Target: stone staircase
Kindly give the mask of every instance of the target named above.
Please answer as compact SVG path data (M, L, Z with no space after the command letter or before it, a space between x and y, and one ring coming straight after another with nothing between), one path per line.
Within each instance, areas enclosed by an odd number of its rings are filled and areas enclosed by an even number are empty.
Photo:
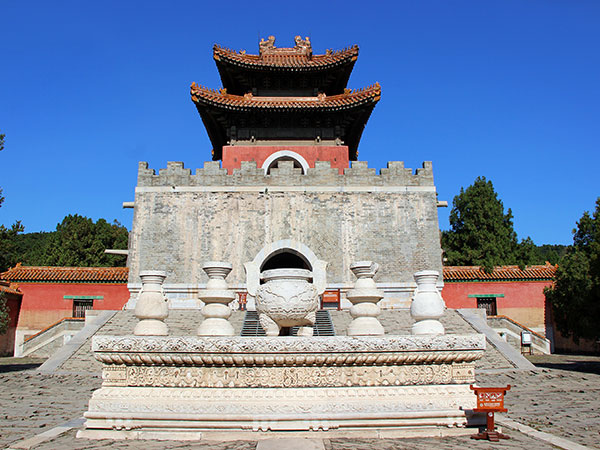
M328 310L318 310L316 313L316 319L314 329L314 336L334 336L335 332L332 320ZM241 336L265 336L265 333L260 324L258 319L258 315L256 311L247 311L244 317L244 321L241 332ZM292 327L289 334L296 337L299 327Z
M172 309L165 321L169 327L169 335L174 336L196 336L198 326L204 318L198 309L190 310ZM76 351L56 368L56 372L74 372L78 373L87 372L100 373L101 365L94 357L91 351L91 335ZM346 335L346 330L352 319L348 310L335 311L329 310L320 312L317 326L319 334L315 333L316 336L339 335ZM383 310L379 318L388 335L405 335L410 334L413 321L407 308L406 309ZM103 335L124 335L131 334L137 321L132 310L119 311L94 334ZM476 369L481 370L500 370L513 369L517 366L499 350L495 344L488 339L485 356L476 362ZM247 336L259 336L262 331L258 322L255 311L234 311L230 319L236 335ZM448 309L441 320L448 334L470 334L479 332L455 310ZM487 327L489 332L502 340L491 328ZM331 324L325 325L329 320Z
M30 337L26 339L22 345L18 356L23 357L38 357L45 358L49 357L53 354L83 328L85 324L83 318L74 318L68 317L60 320Z

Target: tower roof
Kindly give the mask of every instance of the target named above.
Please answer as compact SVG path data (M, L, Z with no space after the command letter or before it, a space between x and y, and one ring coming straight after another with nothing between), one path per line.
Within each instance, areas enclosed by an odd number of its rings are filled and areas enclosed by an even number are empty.
M355 45L339 51L327 50L326 54L318 55L314 55L297 51L295 48L277 48L274 50L283 50L277 52L265 53L257 55L248 54L244 51L236 51L225 48L215 44L213 50L213 56L217 63L235 65L254 70L258 69L296 71L303 71L326 70L330 68L343 65L352 64L357 60L359 48Z
M349 159L357 160L357 148L365 125L374 107L381 95L381 88L378 83L366 88L352 91L347 88L342 94L329 96L322 93L313 97L274 97L255 96L250 93L241 96L228 93L226 89L212 90L192 83L191 96L205 125L213 146L213 160L221 159L223 146L236 140L269 139L276 136L280 139L339 139L349 147ZM325 127L326 122L331 125Z
M366 88L354 90L346 89L343 94L328 96L323 94L313 97L305 97L255 96L249 93L242 96L228 93L226 89L215 90L196 85L192 82L191 89L192 100L197 104L205 104L225 108L230 110L251 111L258 109L271 109L276 110L291 109L295 110L302 109L317 109L325 111L343 110L367 104L374 104L380 99L381 93L379 82Z
M265 42L264 38L259 44L259 54L247 54L245 50L235 51L214 44L213 54L223 85L230 93L240 95L250 92L261 95L271 95L279 90L293 90L299 95L310 96L322 91L328 95L341 94L346 86L358 55L358 46L353 46L339 51L327 50L325 54L313 55L312 46L308 38L303 39L296 35L294 47L284 48L274 47L275 38L271 35Z

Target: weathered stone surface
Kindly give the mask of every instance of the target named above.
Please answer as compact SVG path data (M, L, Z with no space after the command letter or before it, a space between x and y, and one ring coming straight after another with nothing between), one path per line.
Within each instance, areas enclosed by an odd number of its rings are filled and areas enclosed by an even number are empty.
M319 260L327 260L327 286L351 288L354 279L348 268L352 261L367 259L382 262L376 281L389 298L391 290L396 289L396 297L407 300L415 286L411 274L424 269L442 270L435 188L429 164L416 175L407 174L410 170L392 165L380 175L367 174L356 164L343 175L332 173L322 175L322 168L309 170L307 175L264 175L264 170L245 166L232 175L217 173L211 165L193 175L179 163L171 163L158 176L144 166L140 167L129 253L130 281L133 291L139 282L138 275L141 270L160 268L167 271L166 293L196 289L208 281L200 269L205 260L226 260L234 263L228 284L235 289L245 288L246 276L243 264L252 261L261 250L275 242L289 240L303 244L313 252Z

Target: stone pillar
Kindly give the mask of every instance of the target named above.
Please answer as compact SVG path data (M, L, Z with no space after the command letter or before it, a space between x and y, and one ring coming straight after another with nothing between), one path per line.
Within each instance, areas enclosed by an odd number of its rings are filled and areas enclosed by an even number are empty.
M134 312L139 321L134 330L135 335L153 336L151 335L162 336L168 335L168 326L163 322L168 316L168 299L164 294L162 286L167 274L161 271L143 271L139 273L142 281L142 287L136 305Z
M347 333L349 336L382 335L385 333L383 327L377 318L381 312L380 307L376 304L384 297L384 292L377 289L376 285L373 278L379 268L379 265L370 261L359 261L350 265L350 269L357 278L354 288L347 293L346 297L353 305L350 309L350 313L354 320L348 326Z
M424 270L414 274L414 278L417 284L410 310L411 315L416 322L412 327L412 335L438 335L446 333L443 326L438 319L442 317L445 308L445 304L439 292L436 287L436 283L439 276L437 271Z
M225 279L232 269L232 264L225 262L219 262L211 261L205 263L202 268L209 278L206 289L199 292L199 297L205 304L201 312L206 319L199 325L198 332L198 336L233 336L235 332L233 327L227 319L231 316L231 310L228 304L235 299L235 293L229 290Z

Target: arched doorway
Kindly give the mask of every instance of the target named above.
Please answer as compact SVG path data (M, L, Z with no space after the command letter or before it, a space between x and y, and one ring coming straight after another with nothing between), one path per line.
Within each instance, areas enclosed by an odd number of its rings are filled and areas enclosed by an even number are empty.
M306 174L309 167L308 162L299 154L295 152L288 150L283 150L274 153L269 156L264 162L262 166L265 172L265 175L269 175L272 168L277 167L279 161L293 161L294 168L298 168L302 169L302 174Z
M260 267L260 271L282 268L304 269L312 271L312 267L307 259L301 254L291 249L285 248L276 251L269 255Z
M246 273L246 288L249 295L254 297L256 290L260 284L260 273L264 270L268 270L274 268L302 268L312 271L313 282L319 294L323 293L327 284L326 279L326 274L327 262L319 259L311 249L307 246L298 241L291 239L285 239L265 245L257 254L253 261L245 263L244 266Z

